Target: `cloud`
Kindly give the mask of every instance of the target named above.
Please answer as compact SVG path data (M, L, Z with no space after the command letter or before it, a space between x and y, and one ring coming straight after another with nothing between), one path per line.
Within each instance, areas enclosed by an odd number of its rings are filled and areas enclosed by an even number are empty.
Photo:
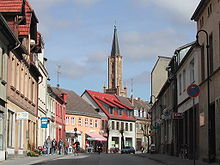
M124 33L121 38L122 39L121 44L122 49L121 50L123 51L122 55L127 57L129 61L137 61L135 62L146 60L152 60L156 57L161 55L166 56L172 56L175 49L181 45L181 41L185 38L180 36L182 35L176 33L174 30L170 29L164 29L166 30L159 31L155 31L150 33L144 32L132 32Z
M86 58L85 62L88 63L97 63L95 64L100 63L101 63L105 61L106 61L107 57L108 57L107 53L101 51L97 51L97 52L90 54L86 55Z
M146 84L150 82L150 72L146 71L143 72L138 74L130 78L125 80L125 82L124 80L125 84L129 84L130 87L132 82L130 81L133 81L133 85L142 84Z
M89 7L101 1L102 0L73 0L73 2L81 6L88 7Z
M187 21L195 9L198 4L200 0L173 0L175 1L169 0L133 0L134 2L135 3L142 7L150 7L155 6L165 10L166 11L170 13L174 17L178 16L179 19L187 19Z
M49 60L48 63L48 67L49 73L52 77L56 77L57 72L58 70L58 66L60 66L59 72L60 70L61 74L61 77L73 80L78 80L86 77L90 75L101 75L105 74L105 72L101 65L97 64L97 60L91 61L90 62L87 58L84 62L77 62L71 59L58 59L56 60Z

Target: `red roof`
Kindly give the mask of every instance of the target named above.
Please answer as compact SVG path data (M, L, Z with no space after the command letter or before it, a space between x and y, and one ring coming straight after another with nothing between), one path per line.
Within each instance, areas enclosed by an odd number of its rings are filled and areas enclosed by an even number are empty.
M0 0L0 12L3 13L21 13L22 11L22 4L23 0ZM28 35L30 34L30 30L31 20L34 14L34 12L30 5L28 1L26 0L25 3L25 14L26 24L24 25L18 25L18 35Z
M0 12L5 13L5 12L8 13L8 12L11 13L20 13L22 9L22 1L24 0L0 0ZM26 12L29 12L33 10L30 5L27 1L28 0L26 0L25 7Z
M126 105L119 100L118 99L115 95L103 93L88 90L84 91L87 92L91 97L97 104L108 117L112 119L127 120L135 121L134 120L136 119L132 116L128 116L124 111L122 114L123 115L119 115L117 111L113 111L115 112L112 114L109 113L109 110L104 107L103 102L111 107L112 107L120 109L126 109L132 111L133 109L133 108Z

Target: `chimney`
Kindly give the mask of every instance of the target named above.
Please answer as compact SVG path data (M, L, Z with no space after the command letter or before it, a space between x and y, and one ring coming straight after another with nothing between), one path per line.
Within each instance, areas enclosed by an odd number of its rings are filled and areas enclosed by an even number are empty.
M67 94L63 93L62 92L61 96L64 101L67 102Z

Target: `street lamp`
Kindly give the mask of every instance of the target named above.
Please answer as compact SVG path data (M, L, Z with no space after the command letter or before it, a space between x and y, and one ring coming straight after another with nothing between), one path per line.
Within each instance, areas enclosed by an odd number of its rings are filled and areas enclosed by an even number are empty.
M208 157L210 163L211 161L211 152L210 148L211 144L211 127L210 129L211 123L210 118L211 114L210 109L210 65L209 48L209 39L208 32L204 30L199 30L197 33L196 37L196 41L199 46L202 46L199 43L199 35L202 31L205 34L206 38L206 42L207 58L207 96L208 112Z

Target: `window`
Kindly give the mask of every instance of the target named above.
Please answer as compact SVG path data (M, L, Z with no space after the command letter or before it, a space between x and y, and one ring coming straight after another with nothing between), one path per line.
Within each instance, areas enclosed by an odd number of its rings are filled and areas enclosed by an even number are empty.
M130 131L133 131L133 126L131 122L130 125Z
M118 111L119 115L122 115L122 109L119 109Z
M183 91L185 91L186 87L186 72L184 68L183 73Z
M200 20L200 28L202 28L204 24L204 20L203 15Z
M119 130L119 122L116 122L116 130Z
M179 78L179 95L181 95L182 87L182 77L180 73Z
M214 70L214 63L213 59L214 61L213 52L213 37L212 33L209 37L209 50L210 64L210 74L212 74Z
M95 120L95 128L98 128L98 120Z
M112 121L112 130L116 129L115 128L115 123L116 122Z
M82 126L82 118L79 118L78 123L79 126Z
M202 81L205 80L205 58L204 45L202 45L201 50L201 79Z
M4 122L3 121L3 113L0 112L0 150L3 150L3 126Z
M209 17L212 13L212 2L208 7L208 15Z
M23 147L23 121L22 120L18 120L18 140L19 144L18 146L21 150Z
M66 117L66 125L69 125L69 117Z
M90 119L90 127L93 127L93 121L94 120Z
M102 120L102 130L106 129L105 128L105 122L106 121Z
M71 119L72 123L72 125L75 125L75 118L73 116Z
M7 127L7 136L8 134L7 139L7 146L9 147L13 147L13 137L14 123L14 113L12 111L8 111Z
M109 113L112 114L113 114L113 108L111 106L109 109Z
M18 62L16 64L16 89L19 90L21 89L19 89L20 75L20 66Z
M124 130L124 122L121 122L121 130Z
M15 60L12 56L12 58L11 61L12 59L11 64L11 84L14 88L15 86Z
M128 123L126 123L125 126L125 131L128 131Z
M142 116L141 115L141 111L139 109L138 111L138 117Z
M88 118L85 118L85 126L88 127Z
M194 74L194 58L190 63L190 83L193 83L195 81Z

